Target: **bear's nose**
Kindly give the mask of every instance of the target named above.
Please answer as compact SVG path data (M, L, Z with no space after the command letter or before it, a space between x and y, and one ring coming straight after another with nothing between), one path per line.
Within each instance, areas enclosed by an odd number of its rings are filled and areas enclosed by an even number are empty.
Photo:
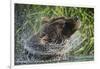
M48 36L46 34L42 39L42 40L47 41L48 41Z
M47 35L43 37L42 36L41 40L40 40L42 44L47 44L48 42L48 36Z

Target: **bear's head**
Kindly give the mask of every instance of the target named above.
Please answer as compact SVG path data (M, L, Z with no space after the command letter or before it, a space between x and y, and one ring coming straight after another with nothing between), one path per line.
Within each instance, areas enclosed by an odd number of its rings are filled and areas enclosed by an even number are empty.
M80 22L79 17L75 16L77 17L55 17L50 19L46 18L43 19L44 25L43 23L41 30L39 38L40 36L40 42L43 44L54 43L59 44L66 39L70 38L73 33L74 35L74 32L78 30L80 27Z

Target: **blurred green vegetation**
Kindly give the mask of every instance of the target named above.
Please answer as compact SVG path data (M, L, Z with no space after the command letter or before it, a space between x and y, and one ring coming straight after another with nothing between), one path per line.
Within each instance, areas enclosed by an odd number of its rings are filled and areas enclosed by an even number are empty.
M94 54L94 9L92 8L76 7L72 7L56 6L52 6L36 5L20 4L15 4L15 35L16 40L15 42L17 43L16 46L16 51L19 51L19 48L21 48L20 46L20 42L18 46L18 43L17 41L21 39L22 38L18 36L23 32L23 27L27 26L29 28L34 32L38 32L40 30L42 17L47 17L45 16L49 17L62 16L70 17L75 16L79 16L81 21L81 25L82 23L80 30L83 39L86 38L84 42L81 44L82 46L74 51L70 52L72 53L70 54L83 56L87 55L91 55L91 52L93 56Z

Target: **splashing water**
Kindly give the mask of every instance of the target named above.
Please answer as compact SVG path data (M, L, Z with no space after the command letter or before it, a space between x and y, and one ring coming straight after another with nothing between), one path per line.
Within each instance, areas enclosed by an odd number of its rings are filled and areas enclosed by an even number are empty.
M71 51L72 51L77 48L81 46L81 44L85 39L85 38L83 39L80 32L78 31L76 31L70 38L65 40L65 41L60 44L54 44L50 43L49 45L43 45L38 42L38 38L35 34L34 36L32 32L31 34L32 34L29 38L25 33L20 37L22 37L21 42L22 47L23 45L22 49L23 47L23 53L21 53L25 55L23 56L24 55L19 55L19 57L16 61L15 63L18 64L27 64L34 63L32 64L37 63L41 63L54 62L67 61L71 61L71 59L67 58L70 56L66 55ZM48 57L49 59L49 60L47 59ZM41 59L46 59L44 60ZM30 55L31 53L31 57Z

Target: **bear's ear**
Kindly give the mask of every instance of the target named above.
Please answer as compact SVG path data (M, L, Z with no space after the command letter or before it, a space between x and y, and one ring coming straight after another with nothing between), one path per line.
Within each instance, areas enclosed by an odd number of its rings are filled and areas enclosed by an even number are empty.
M49 23L49 17L42 17L41 20L42 20L42 24Z

